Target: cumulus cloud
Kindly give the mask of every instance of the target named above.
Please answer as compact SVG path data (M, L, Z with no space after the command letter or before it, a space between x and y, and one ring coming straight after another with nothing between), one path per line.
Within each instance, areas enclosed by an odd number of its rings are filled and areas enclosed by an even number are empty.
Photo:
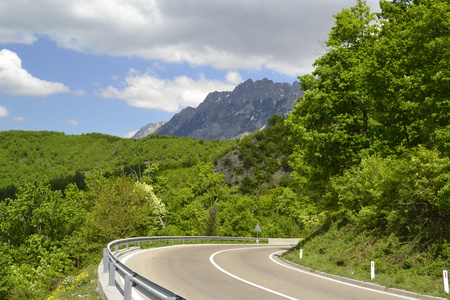
M20 122L26 121L25 118L18 116L12 118L16 121L22 121Z
M125 80L123 88L117 88L109 85L106 89L101 89L98 93L101 97L121 99L125 101L131 106L170 112L178 112L181 108L189 106L195 107L202 102L211 91L228 91L234 89L236 81L241 79L239 72L229 72L226 77L226 81L212 80L208 80L202 75L197 80L184 76L175 77L173 80L164 79L160 79L148 73L140 73L132 68Z
M6 49L0 50L0 92L17 96L46 96L57 93L64 93L70 91L68 87L61 83L42 80L34 77L22 68L22 61L16 53Z
M0 42L14 42L31 43L40 35L47 35L60 46L82 52L101 54L136 56L169 62L186 62L192 65L209 65L219 69L258 69L265 68L289 75L298 75L311 71L311 65L317 57L318 41L325 40L333 24L332 15L338 12L344 7L350 7L356 3L352 0L305 0L301 1L285 0L274 1L270 0L184 0L176 1L154 0L86 0L77 1L67 0L52 1L44 0L33 0L24 5L22 1L4 1L0 15ZM368 4L375 9L379 9L377 0L368 0Z
M231 71L227 73L226 78L226 79L229 83L236 84L236 85L242 82L242 78L239 72L235 72Z
M8 109L6 107L0 106L0 118L4 118L8 116L9 114Z

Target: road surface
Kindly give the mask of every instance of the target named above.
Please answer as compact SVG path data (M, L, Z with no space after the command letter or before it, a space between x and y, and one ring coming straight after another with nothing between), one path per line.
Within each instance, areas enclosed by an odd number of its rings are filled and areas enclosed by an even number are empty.
M254 245L210 245L181 245L143 250L133 253L125 259L127 265L138 273L184 297L190 300L215 299L219 300L242 299L285 299L344 300L367 300L384 299L388 300L413 299L408 297L383 292L339 282L321 277L294 267L281 261L275 254L288 250L288 246Z

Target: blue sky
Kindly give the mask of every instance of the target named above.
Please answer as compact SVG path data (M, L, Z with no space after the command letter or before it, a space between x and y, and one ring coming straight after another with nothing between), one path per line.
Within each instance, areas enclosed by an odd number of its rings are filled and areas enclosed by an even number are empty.
M276 82L294 82L298 76L311 72L314 60L324 51L321 45L333 25L333 15L345 7L350 7L356 3L351 0L183 0L172 1L162 0L32 0L0 0L0 130L44 130L78 134L94 132L126 137L146 124L166 121L186 106L197 107L209 92L231 90L242 81L249 79L257 80L267 78ZM378 9L377 1L371 0L367 2L374 10Z

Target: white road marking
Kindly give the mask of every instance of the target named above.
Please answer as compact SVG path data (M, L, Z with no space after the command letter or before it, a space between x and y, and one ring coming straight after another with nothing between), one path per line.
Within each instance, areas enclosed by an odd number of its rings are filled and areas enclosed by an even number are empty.
M215 253L210 256L210 262L219 270L227 275L232 277L240 281L250 285L266 291L291 300L297 300L297 298L294 298L278 292L254 283L239 277L227 271L222 268L214 261L214 257L218 254L225 252L239 250L250 249L252 249L248 247L246 248L240 248L230 249L219 251Z
M127 256L120 260L123 264L126 264L127 260L134 256L143 252L146 252L160 250L162 249L171 247L172 248L176 247L195 246L205 246L204 244L200 244L186 245L182 244L184 245L175 245L160 247L153 248L147 249L143 249L135 252ZM132 299L137 300L144 300L141 296L135 289L136 288L132 288ZM162 298L166 298L167 296L155 291L156 292L162 296ZM120 277L122 284L123 286L124 284L124 279Z
M388 295L404 299L416 300L418 298L413 298L396 294L391 293L366 287L360 286L358 285L345 282L331 278L312 273L301 269L290 266L287 265L277 261L273 258L274 255L285 252L286 251L281 251L273 253L268 257L275 263L287 268L309 275L335 282L345 285L353 287L371 291L374 292Z
M274 255L279 254L286 251L279 251L273 253L269 255L270 260L279 265L289 269L309 275L335 282L345 285L378 293L392 296L404 299L413 300L417 299L406 296L399 295L383 291L361 286L345 282L331 278L316 274L297 268L287 265L275 260ZM240 281L250 285L285 298L293 300L297 300L297 298L294 298L281 293L259 285L239 277L227 271L222 268L214 261L214 257L218 254L225 252L232 251L249 249L254 248L261 248L259 247L247 247L243 248L236 248L219 251L211 255L209 259L213 266L223 273ZM121 261L125 264L127 260L137 254L142 252L153 251L161 249L167 247L158 247L149 249L141 250L124 257ZM133 299L138 300L145 300L136 292L133 287ZM187 245L174 245L169 247L182 247ZM204 245L188 245L190 246L206 246Z

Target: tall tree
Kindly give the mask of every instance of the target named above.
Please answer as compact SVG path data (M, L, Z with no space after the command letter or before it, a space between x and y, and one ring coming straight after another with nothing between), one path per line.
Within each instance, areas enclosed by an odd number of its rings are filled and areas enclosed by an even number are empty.
M445 0L422 0L418 1L380 1L382 11L379 15L382 28L377 44L374 50L376 61L370 73L371 92L375 99L378 124L379 139L391 148L399 146L412 147L422 144L431 147L439 146L448 151L450 147L435 143L449 139L450 108L450 3Z
M372 99L368 92L365 82L367 78L368 67L373 61L372 47L376 40L376 35L378 28L374 22L375 18L364 0L358 0L356 5L349 9L344 9L335 16L335 25L332 29L326 42L327 52L314 63L315 69L311 75L300 76L301 89L306 92L296 104L287 121L297 145L297 150L295 155L295 167L299 172L310 176L310 182L319 183L333 175L342 173L343 170L359 162L362 152L371 147L373 135L371 128L371 105Z

